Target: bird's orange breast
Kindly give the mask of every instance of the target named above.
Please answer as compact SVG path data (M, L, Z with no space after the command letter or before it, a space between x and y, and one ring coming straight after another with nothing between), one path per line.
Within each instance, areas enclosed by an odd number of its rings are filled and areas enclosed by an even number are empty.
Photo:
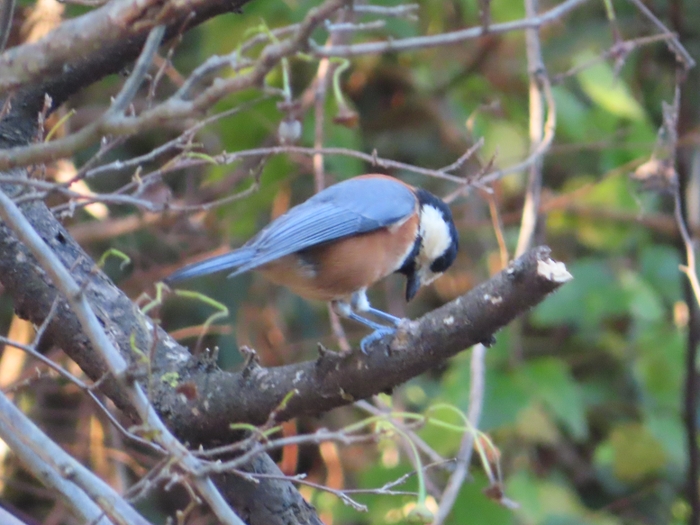
M406 220L400 224L355 236L351 236L307 249L302 252L286 256L263 266L258 269L265 277L274 283L285 286L306 299L329 301L348 297L358 290L368 287L397 270L410 252L416 239L419 222L418 214L414 213Z

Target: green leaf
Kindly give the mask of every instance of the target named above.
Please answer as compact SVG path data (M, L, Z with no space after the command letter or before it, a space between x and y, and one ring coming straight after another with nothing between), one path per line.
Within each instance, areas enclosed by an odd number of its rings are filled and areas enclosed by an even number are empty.
M660 245L656 244L644 246L641 251L640 258L640 271L643 277L668 301L673 303L682 299L681 288L681 282L684 277L679 271L679 267L681 260L676 247L667 245Z
M488 486L484 475L480 470L470 469L470 475L472 482L464 483L449 518L445 523L449 525L482 524L505 525L517 523L513 512L494 503L483 494L483 490ZM385 521L371 521L371 523L388 523ZM506 488L506 494L511 497L510 491Z
M588 136L589 120L589 109L576 96L563 86L555 86L552 90L557 109L557 134L566 136L574 140L579 141L583 140Z
M650 433L662 446L667 458L671 471L680 474L684 469L687 461L686 450L686 436L684 427L677 412L662 411L658 411L653 413L648 413L645 418L645 422Z
M630 313L639 321L650 322L661 320L664 316L665 310L660 297L652 287L647 283L637 274L631 271L623 271L621 275L621 283L623 288L626 292L628 297Z
M685 373L684 366L685 336L683 332L665 324L645 325L636 340L637 357L633 367L634 375L638 382L645 406L650 410L677 411L679 401L681 397L681 387Z
M646 427L636 422L626 422L617 425L612 431L607 441L600 445L602 450L607 450L606 454L596 454L596 460L603 463L606 458L611 461L614 475L621 481L627 483L637 483L652 475L656 474L665 466L666 456L660 444L652 435Z
M539 403L533 403L519 413L516 428L519 437L530 443L536 444L555 445L559 439L559 433L548 413Z
M506 487L508 495L522 506L518 514L520 519L519 523L530 525L540 524L555 525L569 524L584 525L613 525L619 522L614 518L600 511L596 512L589 511L583 504L574 490L561 481L557 480L540 479L528 471L521 470L510 477Z
M581 388L571 376L565 363L555 358L542 358L529 362L522 368L522 378L531 397L542 402L545 406L575 439L582 440L587 436L588 431L584 403Z
M517 420L518 414L529 404L528 393L522 384L517 380L518 374L512 371L497 371L487 371L484 398L484 406L480 428L485 431L508 424L512 424Z
M584 92L590 97L592 101L616 116L636 121L642 121L645 117L645 113L641 105L635 100L627 86L621 78L616 76L612 66L606 62L599 62L594 65L587 67L576 76ZM588 50L579 53L574 59L575 65L583 65L596 58L595 54Z

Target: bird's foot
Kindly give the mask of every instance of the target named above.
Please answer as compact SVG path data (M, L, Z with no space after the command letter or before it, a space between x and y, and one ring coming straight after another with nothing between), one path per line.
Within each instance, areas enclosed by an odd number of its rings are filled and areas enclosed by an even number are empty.
M396 332L396 328L386 326L382 326L377 328L370 334L366 336L361 340L360 347L363 354L369 355L369 348L372 344L381 339L385 336L390 335L394 335Z

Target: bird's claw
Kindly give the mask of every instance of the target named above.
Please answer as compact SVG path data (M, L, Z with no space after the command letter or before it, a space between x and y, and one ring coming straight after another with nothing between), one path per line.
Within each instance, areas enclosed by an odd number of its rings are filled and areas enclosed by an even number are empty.
M375 342L382 339L385 335L394 335L396 332L396 328L392 327L380 327L382 328L375 329L375 331L370 334L366 336L361 340L360 347L363 354L369 355L369 347Z

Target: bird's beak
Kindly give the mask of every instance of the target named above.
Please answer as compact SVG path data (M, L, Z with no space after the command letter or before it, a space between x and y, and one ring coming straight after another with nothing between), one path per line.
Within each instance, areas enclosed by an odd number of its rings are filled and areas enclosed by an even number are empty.
M417 293L421 286L421 279L416 271L407 277L406 290L406 301L409 302Z

